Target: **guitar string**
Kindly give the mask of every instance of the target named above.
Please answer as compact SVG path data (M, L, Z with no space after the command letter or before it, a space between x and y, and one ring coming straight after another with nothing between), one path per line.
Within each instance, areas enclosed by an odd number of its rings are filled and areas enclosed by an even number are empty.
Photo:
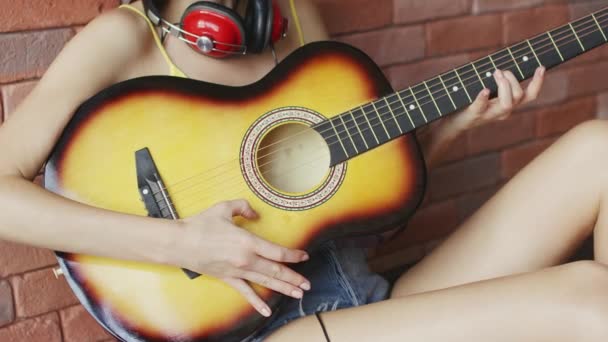
M558 37L556 37L556 42L562 43L563 40L574 37L574 38L580 38L585 37L591 34L599 32L597 29L597 25L593 19L582 22L579 22L583 19L579 19L579 21L571 23L574 25L589 24L589 26L584 28L580 27L577 29L585 31L590 28L596 28L589 32L583 32L584 34L579 37L576 37L572 32L560 32ZM357 117L351 113L353 120L348 119L344 120L344 130L337 131L338 134L332 135L325 138L328 140L332 138L337 137L338 141L328 144L331 145L345 141L348 143L348 140L340 138L339 134L347 132L354 126L348 127L348 123L354 122L354 125L358 125L355 120ZM223 165L231 163L233 161L238 160L238 158L223 163L211 169L202 172L171 184L166 187L174 187L179 184L191 179L201 176L209 171L222 167ZM400 101L389 102L387 106L378 106L376 109L380 117L387 116L391 116L390 118L380 123L391 121L392 117L390 105ZM495 64L504 57L510 61L505 64L499 62L501 68L506 66L506 68L513 67L520 64L512 63L510 56L505 55L505 56L498 58L494 60ZM435 100L438 100L449 95L446 90L442 89L435 92L427 92L429 95L424 96L417 100L423 101L431 97L435 94L440 93L445 91L447 95L442 95ZM292 138L302 133L301 132L282 139L270 145L264 147L257 151L260 151L266 149L281 142ZM533 44L538 44L541 42L547 42L547 44L536 48L538 49L542 49L547 46L552 47L548 50L554 50L554 49L548 39L544 39L543 41L536 42ZM265 155L258 158L262 159L272 154L277 153L283 149L279 148ZM373 102L383 101L381 99L388 99L397 95L391 94L393 95L388 95L383 98L379 99ZM478 77L477 73L474 75L465 79L460 83L470 80L470 79ZM360 106L363 110L363 115L359 116L359 118L366 115L363 108L366 106L368 107L372 104L369 104L364 106ZM468 87L474 84L481 83L478 81L474 81L473 83L469 83L464 87ZM382 114L379 113L379 111L385 109L388 108L389 112ZM557 28L552 31L561 30L559 29L564 28L569 24L567 24L559 28ZM523 48L519 50L516 50L516 54L520 51L526 50L530 47L526 48ZM456 78L452 77L453 78L444 80L444 82L449 82ZM482 68L484 66L488 65L491 63L486 63L477 67ZM565 42L568 44L576 41L576 39ZM466 65L454 70L457 72L461 68L468 66L469 64ZM421 107L431 102L426 102L417 107ZM402 113L394 116L401 116L409 113ZM435 78L428 81L430 82L439 78L439 75ZM540 52L540 55L544 55L547 51L545 50L544 52ZM379 121L380 119L372 118L372 121ZM366 128L361 131L366 131L371 130L368 128ZM188 189L190 187L185 187L187 188L181 190L177 190L178 192L184 190ZM493 53L493 55L499 53L504 50ZM478 61L489 57L484 57L477 60ZM604 19L604 17L600 15L600 20ZM538 37L541 35L548 33L546 32L536 36ZM419 94L425 91L421 91L415 94ZM564 37L562 33L567 33ZM464 75L471 74L469 73L464 73ZM471 64L475 63L476 61L470 63ZM534 39L533 37L528 40ZM377 126L376 124L371 127ZM364 140L363 136L360 137ZM355 112L356 110L350 110ZM602 25L604 23L602 20ZM397 111L400 109L398 107Z
M240 172L239 175L236 177L240 179L239 180L237 183L232 183L228 186L234 185L238 185L241 184L243 180L240 177ZM190 196L194 196L202 191L198 191L189 195ZM548 53L551 50L547 50L543 52L541 52L541 55ZM318 158L305 163L306 164L308 164L310 162L318 160ZM567 43L573 42L576 40L572 40ZM267 163L263 165L267 165L271 163ZM214 184L212 184L212 187L216 185ZM427 104L431 102L428 102L424 104ZM378 124L377 124L373 126L378 126ZM294 168L293 167L291 171L293 171ZM263 175L266 172L262 172ZM204 183L198 183L201 184L206 184ZM195 188L196 187L192 187L191 189ZM221 183L224 185L225 185L225 183ZM202 189L205 190L209 190L207 189ZM240 171L240 167L238 170ZM178 198L176 197L174 196L174 198ZM399 114L402 115L404 114Z
M174 191L173 196L177 195L176 194L186 190L191 190L197 187L195 185L182 190ZM259 168L261 168L274 162L273 160L259 166ZM539 53L542 55L548 52L550 52L549 50L545 50L545 51ZM266 158L269 154L266 155L261 157L259 158L261 159ZM407 113L402 113L397 115L395 116L402 116ZM371 127L377 127L379 123L376 123L376 124ZM574 42L576 40L572 40L567 42L568 43ZM421 105L422 106L426 104L428 104L431 102L427 102ZM385 121L384 122L388 121L392 119L392 115L391 118L390 118ZM392 114L386 113L385 115L388 116ZM213 178L209 178L205 180L207 181ZM200 183L199 181L198 185L202 184L206 184L204 183ZM473 83L479 83L479 81L477 81ZM375 120L380 122L380 119ZM470 86L471 84L472 83L467 84ZM234 172L234 169L230 170ZM224 175L227 173L221 173ZM336 141L335 143L331 143L333 144L337 143ZM238 170L240 171L240 167Z
M372 104L364 104L359 107L362 109L362 115L357 117L351 113L352 120L347 118L344 120L344 130L336 131L337 135L331 135L326 139L328 140L334 137L337 137L338 141L334 142L338 143L342 141L338 134L348 132L349 128L348 123L354 123L353 127L357 127L356 117L357 119L369 114L366 113L365 107L368 107ZM175 187L177 185L181 183L189 180L196 177L201 176L206 173L214 170L238 160L237 158L221 163L215 167L201 172L200 173L186 178L168 185L167 186ZM596 27L594 18L590 15L586 17L570 23L574 25L589 24L591 25L583 29L584 31L590 27L592 28ZM501 57L494 60L494 64L499 63L501 67L505 65L501 62L497 62L503 59L507 59L509 67L518 66L520 63L512 63L510 55L505 55ZM557 42L560 42L565 38L577 37L569 31L558 33L559 37L555 37ZM271 147L300 134L301 133L297 133L297 134L284 138L260 149L257 151L261 151ZM544 38L542 40L533 44L548 43L535 49L543 49L544 47L551 46L552 43L550 38ZM473 71L474 72L467 72L462 75L464 77L467 75L472 74L472 76L465 78L461 83L480 76L480 74ZM417 100L422 101L429 97L432 97L433 95L444 91L442 88L438 91L434 92L426 92L429 94L422 97ZM390 105L394 104L399 102L399 100L387 104L380 106L375 110L379 111L387 108L391 111ZM460 69L476 63L481 60L489 57L483 57L475 61L463 66L454 70L459 73ZM410 90L413 94L412 98L418 94L425 92L424 90L414 93L411 88L400 91ZM551 31L557 31L568 27L569 23L557 28ZM517 54L521 51L526 50L530 47L527 46L518 50L515 50L515 54ZM457 78L455 77L451 77L444 80L445 83L448 83ZM274 150L266 155L268 155L276 153L282 150L281 148ZM543 35L547 34L547 32L538 35L527 40L532 40ZM484 64L477 66L480 68L490 65L491 61ZM494 53L490 57L507 50L507 48ZM332 127L324 131L320 131L321 134L326 132L332 130ZM389 95L383 98L388 98L395 97L394 93L393 95ZM429 80L430 81L437 80L441 75ZM447 96L449 96L449 93L438 98L437 99ZM382 98L373 102L382 101ZM603 15L601 15L599 19L603 19ZM594 29L592 33L599 30ZM566 33L565 37L561 34ZM605 10L595 12L598 13ZM357 111L357 109L349 111ZM266 156L262 156L259 158L263 158ZM410 96L407 94L406 98ZM573 42L572 40L567 43ZM533 50L529 52L535 52ZM412 102L407 104L413 104ZM391 113L385 113L387 115ZM522 42L521 44L526 44ZM334 143L329 143L331 145ZM364 137L361 138L364 140ZM587 35L585 34L583 37ZM428 103L424 103L424 105Z
M196 204L200 204L200 201L210 200L212 198L207 198L207 196L200 197L194 197L204 191L198 191L188 196L188 199L194 199L194 201L189 201L180 205L180 210L185 210L190 208ZM279 179L304 166L317 161L321 159L318 157L313 159L310 159L292 167L284 172L278 176ZM244 182L239 173L238 180L235 184L235 181L228 185L229 187L234 188L234 186L242 185ZM242 189L234 194L235 195L248 191L248 186L246 189ZM546 50L542 52L539 54L542 55L551 52L551 50ZM184 196L180 196L179 200L186 199ZM572 40L569 42L573 42L576 40ZM263 176L266 172L262 172ZM215 184L210 187L216 186ZM378 124L374 125L378 127ZM226 191L222 192L226 194ZM178 197L173 197L176 199ZM322 156L326 156L325 154Z

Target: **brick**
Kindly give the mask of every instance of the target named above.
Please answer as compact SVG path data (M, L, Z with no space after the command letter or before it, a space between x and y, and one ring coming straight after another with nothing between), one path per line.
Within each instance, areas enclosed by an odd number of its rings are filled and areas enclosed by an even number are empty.
M427 54L433 56L474 50L484 48L499 47L502 42L502 24L500 15L485 15L481 16L471 16L434 22L427 24Z
M468 62L469 58L467 54L459 54L450 56L435 58L428 58L418 62L394 66L387 68L387 74L394 88L400 90L418 83L435 77L443 73L460 66Z
M469 0L436 0L432 1L424 0L394 0L394 22L399 24L425 21L430 20L434 20L438 18L447 17L470 13L470 5Z
M29 317L56 310L79 303L70 289L64 278L56 279L51 268L41 270L29 273L11 278L14 294L16 311L18 317Z
M22 321L2 329L0 329L0 341L29 342L62 342L59 320L56 313L52 313L50 314Z
M52 1L44 0L30 0L26 1L11 1L3 2L0 14L0 32L16 31L55 27L67 26L86 23L103 11L117 6L121 2L118 0L56 0Z
M380 247L378 253L380 255L388 255L401 250L407 247L417 246L427 242L445 237L457 227L459 223L458 209L454 200L449 200L441 202L437 202L425 208L419 209L409 222L406 229L400 234Z
M531 108L545 107L545 106L561 102L567 99L569 94L568 90L569 86L569 77L567 72L562 70L551 70L546 73L542 88L537 99L520 107L519 110L527 110ZM529 82L522 85L526 88Z
M608 92L606 92L598 94L597 105L598 106L597 111L597 117L600 119L608 119Z
M602 0L598 1L591 1L579 2L573 3L569 5L570 17L572 20L577 19L599 10L606 7L606 1Z
M473 4L472 7L475 14L491 12L498 11L510 10L529 7L541 5L543 2L543 0L473 0Z
M512 177L541 153L555 141L555 138L546 138L548 139L537 140L518 146L503 151L501 159L502 159L502 178L508 179Z
M14 318L14 309L12 291L10 285L7 281L1 281L0 284L0 327L4 326L13 322Z
M537 119L536 132L538 137L544 137L565 132L580 123L589 120L596 116L597 108L597 100L595 96L587 97L570 101L562 105L543 109L537 112Z
M391 25L393 14L392 0L377 0L373 1L365 0L350 0L347 4L343 1L339 0L315 0L320 12L322 19L328 30L333 35L368 30Z
M7 85L2 88L2 98L4 103L5 109L5 118L9 118L10 114L14 112L18 106L22 101L32 90L36 85L38 81L28 81L19 83Z
M530 38L546 31L562 25L569 21L569 10L567 6L563 5L558 5L554 6L550 6L506 13L504 17L504 43L511 44Z
M12 33L0 35L0 51L4 51L0 56L0 83L6 83L43 76L42 75L61 50L69 39L74 35L72 29L57 29L44 31Z
M421 25L404 27L393 28L350 35L338 38L339 40L359 48L368 54L378 65L383 65L406 62L423 58L425 53L425 44L424 31Z
M482 189L472 193L466 194L458 198L456 203L460 220L463 221L467 219L471 215L475 212L496 193L503 186L501 185Z
M80 305L65 309L60 312L61 322L63 330L64 342L96 341L107 339L111 337L86 310L85 308Z
M568 84L568 92L572 98L572 96L576 96L594 93L600 91L608 90L608 84L604 75L608 74L608 61L603 61L603 62L571 68L566 70L569 79Z
M0 249L2 252L0 255L0 277L6 277L12 275L29 271L56 264L57 261L52 251L46 249L36 248L12 242L0 240Z
M524 114L515 114L504 120L494 121L479 127L474 128L468 131L467 140L468 151L469 155L474 155L489 151L498 150L506 146L512 145L524 141L533 137L535 132L534 128L535 120L535 116Z
M438 167L431 171L429 177L429 190L433 200L443 199L452 196L457 195L477 189L496 184L499 180L500 162L500 157L498 153L493 153L468 159L444 166Z

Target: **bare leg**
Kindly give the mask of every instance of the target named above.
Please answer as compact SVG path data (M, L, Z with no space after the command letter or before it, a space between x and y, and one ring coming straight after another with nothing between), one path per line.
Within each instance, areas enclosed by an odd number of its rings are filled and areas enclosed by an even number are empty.
M606 341L608 337L608 295L608 269L603 265L590 261L583 261L525 274L494 279L441 290L392 299L373 304L321 314L332 342L369 341L377 342L386 341L462 342L479 341L505 342L518 341L525 342ZM282 327L265 341L316 342L326 342L315 316L308 316Z
M567 134L527 167L429 256L397 281L390 299L380 303L323 314L332 341L407 341L470 341L474 340L511 341L605 341L608 337L608 272L604 266L594 262L585 262L539 270L559 263L588 236L594 231L596 238L596 260L608 265L608 210L602 210L608 198L608 123L593 121L579 126ZM288 324L270 337L269 341L325 341L315 317L307 317Z
M595 236L595 257L598 262L608 264L608 211L605 206L608 201L608 122L592 121L580 125L566 134L525 168L441 245L396 282L392 296L402 296L523 272L533 271L563 262L584 239L594 232Z

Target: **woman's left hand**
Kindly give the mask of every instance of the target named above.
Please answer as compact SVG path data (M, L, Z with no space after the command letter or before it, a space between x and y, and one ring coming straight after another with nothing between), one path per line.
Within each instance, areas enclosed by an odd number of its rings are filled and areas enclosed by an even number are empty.
M532 80L525 91L524 91L516 78L511 71L506 71L498 70L494 72L494 78L498 87L498 97L491 100L489 98L490 91L486 88L479 94L473 104L459 114L449 118L454 129L463 131L497 120L503 120L509 117L515 107L531 102L537 98L542 87L545 71L545 67L538 67Z
M532 80L524 92L515 76L509 71L498 70L493 74L498 86L498 95L496 99L489 100L490 91L486 88L478 94L474 102L467 108L461 112L437 121L433 127L417 135L420 140L428 167L432 167L441 159L447 148L455 139L465 131L478 126L498 120L503 120L509 117L515 107L531 102L537 98L541 90L544 79L545 67L538 67Z

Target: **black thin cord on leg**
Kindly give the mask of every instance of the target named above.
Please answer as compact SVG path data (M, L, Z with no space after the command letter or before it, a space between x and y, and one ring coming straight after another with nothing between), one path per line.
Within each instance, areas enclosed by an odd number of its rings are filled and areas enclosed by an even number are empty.
M316 312L315 311L315 316L316 316L320 324L325 337L327 342L331 342L327 331L323 321L320 315L320 313Z

